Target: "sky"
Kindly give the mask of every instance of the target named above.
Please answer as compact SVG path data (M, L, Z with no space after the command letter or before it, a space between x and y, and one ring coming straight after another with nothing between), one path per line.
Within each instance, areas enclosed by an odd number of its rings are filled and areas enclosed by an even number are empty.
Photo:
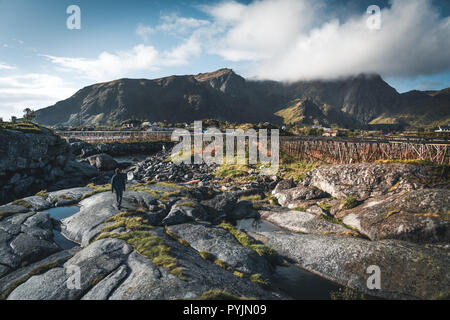
M317 79L333 79L363 73L377 73L401 93L411 90L435 90L450 87L450 0L276 0L220 1L186 0L163 1L151 0L0 0L0 117L8 121L12 115L21 116L24 108L38 109L49 106L68 97L87 85L123 78L156 78L170 75L196 74L226 67L249 79L268 79L287 82ZM74 4L80 9L79 19L74 19L74 10L69 10ZM367 12L373 4L381 10L374 9ZM73 26L79 21L79 29L67 26Z

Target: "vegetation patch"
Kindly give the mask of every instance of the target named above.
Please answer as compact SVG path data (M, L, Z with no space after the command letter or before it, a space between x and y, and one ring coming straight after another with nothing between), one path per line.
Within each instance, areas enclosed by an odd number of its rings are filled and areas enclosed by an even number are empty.
M189 242L182 238L177 235L171 231L169 229L167 225L164 226L166 234L168 235L175 240L186 247L188 247L190 246Z
M244 274L243 273L238 271L234 271L233 274L238 277L241 278L245 277L244 276Z
M30 209L32 207L30 203L25 200L21 199L19 199L12 202L14 203L12 204L24 207L28 209Z
M250 169L250 167L246 164L228 164L224 163L214 172L215 176L223 178L232 178L247 175L247 173Z
M63 195L58 196L62 199L68 200L71 201L76 201L76 199L70 196L66 195L63 194Z
M358 237L360 234L357 229L346 224L337 218L328 214L322 214L320 217L332 223L341 225L342 226L358 234Z
M297 207L290 209L294 211L304 212L306 211L306 207L302 206Z
M275 250L266 246L263 244L259 244L253 239L243 232L233 227L231 224L223 222L219 225L232 234L236 239L242 246L247 247L255 251L259 255L265 258L272 263L276 263L278 256Z
M366 295L350 288L346 287L344 288L340 288L336 291L330 292L330 296L332 300L366 300Z
M4 291L0 294L0 300L4 300L10 295L13 290L19 286L24 283L33 276L37 275L42 274L51 269L59 266L59 264L57 261L53 261L42 265L37 267L31 271L26 275L13 283Z
M386 219L395 214L397 214L401 212L398 210L391 210L393 211L389 211L386 216Z
M209 261L214 262L215 258L213 254L208 251L204 250L205 251L200 251L199 254L204 260L208 260Z
M358 201L354 196L350 196L345 198L341 201L341 204L344 209L351 209L359 205L360 203L359 199Z
M108 191L111 191L111 185L109 184L101 185L97 185L97 186L91 183L86 186L89 187L93 189L93 191L83 195L81 199L82 200L83 200L88 197L92 196L96 194Z
M30 122L20 122L16 123L6 122L0 122L0 130L10 130L19 131L25 133L43 134L51 132L49 129L46 129L34 123Z
M323 210L328 213L330 212L331 206L330 204L324 203L319 203L318 206Z
M217 289L214 289L203 292L200 297L199 300L252 300L255 298L239 297L234 295L224 290Z
M253 283L263 287L267 287L270 286L270 282L268 280L264 279L262 275L258 273L256 274L252 274L250 277L250 281Z
M48 195L47 190L42 190L40 191L34 195L39 196L45 199L49 198L48 197Z
M98 239L107 237L125 240L129 244L140 254L152 260L154 265L162 267L182 280L186 280L182 272L182 268L177 266L177 262L176 258L170 255L170 248L165 244L163 239L146 231L137 230L121 234L113 233L105 233L100 237Z

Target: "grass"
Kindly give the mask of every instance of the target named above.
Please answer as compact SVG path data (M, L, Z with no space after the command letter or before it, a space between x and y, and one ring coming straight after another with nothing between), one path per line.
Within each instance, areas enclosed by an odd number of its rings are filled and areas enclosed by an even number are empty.
M12 130L19 131L25 133L44 134L45 132L44 133L45 128L41 127L38 125L34 123L30 122L21 122L15 123L5 122L1 122L0 125L0 130ZM50 130L46 130L46 131L51 132Z
M320 217L323 219L328 221L332 223L340 225L354 232L355 234L356 232L358 236L360 235L358 230L357 229L346 224L337 218L328 214L322 214Z
M238 277L241 278L245 277L244 276L244 274L243 273L238 271L234 271L233 274Z
M302 206L297 207L290 209L294 211L304 212L306 211L306 207Z
M259 244L253 239L243 232L235 228L230 224L224 222L219 225L232 234L236 239L242 246L247 247L255 251L259 255L267 259L270 263L275 263L277 259L277 255L276 251L268 247L263 244Z
M20 199L13 201L12 203L15 205L21 206L26 208L29 209L32 207L30 203L29 204L26 200Z
M47 190L42 190L40 191L34 195L39 196L45 199L49 198L48 197L48 195Z
M328 213L330 212L331 207L332 206L326 203L319 203L318 206L323 210Z
M224 290L216 289L211 289L213 290L209 290L202 293L199 299L202 300L251 300L254 298L240 297L236 296Z
M37 275L42 274L51 269L59 266L59 263L56 261L51 262L47 263L35 268L26 275L12 283L7 289L0 294L0 300L5 300L15 288L24 283L33 276Z
M345 287L344 289L340 287L338 291L336 291L330 292L330 296L332 300L366 300L366 296L364 294L352 289Z
M76 201L76 199L70 196L64 195L65 194L61 195L60 194L59 198L71 201Z
M270 282L267 280L263 278L261 274L257 273L258 274L252 274L250 277L250 281L253 283L263 287L267 287L270 286Z
M211 253L208 251L207 251L203 250L205 251L200 251L199 254L204 260L208 260L209 261L214 262L215 258L215 256Z
M360 204L359 200L357 200L354 196L350 196L345 198L341 201L341 205L342 205L344 209L350 209L354 208Z
M226 164L224 163L214 172L215 176L223 178L231 178L238 177L246 175L250 168L247 164Z
M261 196L259 195L251 195L247 196L241 196L239 199L239 201L254 201L261 200Z
M305 178L306 173L322 165L318 162L296 161L290 160L286 160L289 162L281 163L280 165L280 169L285 169L282 173L283 178L288 179L292 178L296 183L303 181Z
M94 190L82 196L81 200L83 200L87 198L96 194L108 191L111 191L111 186L110 184L100 185L97 186L91 183L86 186L94 189Z
M165 244L163 239L146 231L137 230L121 234L113 233L115 234L105 233L102 238L108 237L125 240L129 244L140 254L150 259L155 266L159 266L165 269L182 280L186 280L182 272L182 268L177 266L177 262L176 258L170 255L170 248Z
M166 234L168 235L175 240L186 247L188 247L190 246L189 242L182 238L176 235L176 234L169 230L168 225L164 226Z
M400 211L398 210L391 210L393 211L389 211L386 216L386 219L395 214L400 213Z

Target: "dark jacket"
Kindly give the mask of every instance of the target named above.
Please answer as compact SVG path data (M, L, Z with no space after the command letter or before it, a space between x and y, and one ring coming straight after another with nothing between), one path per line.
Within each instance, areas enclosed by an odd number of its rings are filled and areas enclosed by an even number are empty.
M126 175L121 173L117 173L119 174L114 174L111 180L111 182L112 192L116 191L117 192L125 191L126 185Z

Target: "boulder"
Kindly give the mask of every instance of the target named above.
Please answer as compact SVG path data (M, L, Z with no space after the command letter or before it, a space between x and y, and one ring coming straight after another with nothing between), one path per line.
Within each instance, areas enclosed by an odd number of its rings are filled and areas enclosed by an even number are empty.
M166 217L162 221L162 225L174 225L196 220L197 219L201 220L205 220L207 216L205 209L194 200L179 200L172 206L170 211Z
M324 198L329 196L327 193L315 187L307 187L300 185L294 188L282 190L274 194L279 204L284 207L293 208L297 207L302 206L304 202L310 200L314 200Z
M450 259L448 254L398 240L370 241L356 238L327 235L300 234L284 232L273 233L269 232L261 232L253 235L281 254L291 259L304 268L338 283L373 296L390 299L431 299L448 295L448 289L450 285ZM380 269L381 289L368 289L367 283L373 272L368 268L375 265Z
M107 154L102 153L102 154L95 155L88 158L86 159L91 163L89 164L94 165L101 171L105 171L114 170L118 165L117 161L115 161L112 157Z
M342 218L343 222L357 229L363 234L367 235L371 240L390 239L398 239L421 243L443 242L450 243L450 224L449 220L450 202L450 190L446 189L423 189L399 194L389 195L372 198L366 201L363 205L353 209L341 212L337 215Z
M369 164L356 164L325 166L319 167L307 173L303 185L318 188L328 193L337 198L343 198L353 196L359 199L366 199L370 197L381 195L391 192L397 192L408 191L423 188L424 186L422 182L430 179L433 174L426 167L407 164L392 164L373 163Z

